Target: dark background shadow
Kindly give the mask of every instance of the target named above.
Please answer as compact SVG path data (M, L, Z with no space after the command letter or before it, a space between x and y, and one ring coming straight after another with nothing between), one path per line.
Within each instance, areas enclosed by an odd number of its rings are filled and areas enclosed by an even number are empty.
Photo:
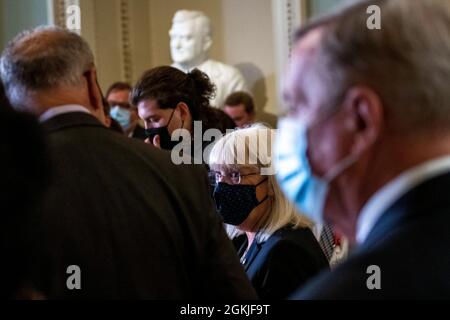
M273 128L276 128L277 123L278 119L276 115L266 112L265 109L268 100L267 95L267 89L265 77L263 73L259 67L252 63L242 63L234 66L241 71L246 81L248 87L250 91L253 95L255 104L256 112L256 117L257 121L265 123L269 125Z

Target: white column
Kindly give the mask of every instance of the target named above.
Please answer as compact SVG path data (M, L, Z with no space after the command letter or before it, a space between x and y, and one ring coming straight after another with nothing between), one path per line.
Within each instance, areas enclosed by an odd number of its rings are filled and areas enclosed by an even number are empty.
M282 83L282 78L288 64L290 58L293 45L293 36L296 29L306 20L307 14L307 0L272 0L273 16L273 24L275 45L276 75L276 79L279 104L283 108L284 105L282 100L280 84Z

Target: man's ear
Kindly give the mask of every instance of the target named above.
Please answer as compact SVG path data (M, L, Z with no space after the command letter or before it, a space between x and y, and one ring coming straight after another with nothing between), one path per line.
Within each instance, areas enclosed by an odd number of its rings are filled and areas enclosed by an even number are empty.
M93 114L103 123L105 123L104 102L103 95L102 95L100 87L98 83L96 69L93 65L89 70L84 73L84 77L86 78L89 97L89 102L92 109Z
M104 123L107 128L110 128L111 126L111 124L112 120L110 116L106 116L105 114L105 121Z
M181 102L177 104L177 107L180 113L180 116L183 121L186 122L189 116L191 116L191 114L189 108L187 104L183 102Z
M87 81L89 97L90 104L94 111L96 111L99 109L103 109L103 97L100 88L98 84L97 76L95 67L93 67L84 73L84 75Z
M204 52L208 52L210 49L212 45L212 40L211 36L208 35L204 37L203 46L203 50Z
M344 100L344 106L353 116L346 125L347 125L350 130L355 132L354 136L353 153L358 154L365 150L377 140L381 133L382 129L385 124L384 114L384 106L380 97L373 89L361 86L349 89Z

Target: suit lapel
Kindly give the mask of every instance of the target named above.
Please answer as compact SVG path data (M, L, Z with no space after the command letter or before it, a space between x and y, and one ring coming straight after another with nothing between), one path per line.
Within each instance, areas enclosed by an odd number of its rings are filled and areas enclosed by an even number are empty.
M423 217L425 215L431 216L437 212L436 208L441 207L450 207L450 198L448 195L450 188L450 173L446 173L423 183L406 194L398 200L383 214L370 233L361 248L366 249L374 246L409 221Z
M252 245L247 254L246 261L244 265L245 271L247 271L250 267L255 258L256 258L264 243L258 243L255 239Z
M288 226L280 229L276 231L264 242L257 242L256 237L253 243L251 248L249 249L248 256L244 265L246 271L250 268L252 264L265 245L267 249L268 248L269 248L280 239L287 228L291 228Z

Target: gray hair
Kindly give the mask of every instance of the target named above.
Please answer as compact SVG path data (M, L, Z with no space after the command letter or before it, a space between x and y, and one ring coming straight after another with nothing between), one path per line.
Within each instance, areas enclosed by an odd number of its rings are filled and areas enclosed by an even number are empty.
M59 86L79 86L84 72L88 71L94 63L94 58L88 44L77 34L55 26L45 26L22 32L12 40L2 54L0 61L0 77L4 84L6 93L12 105L17 109L26 109L26 100L33 92L50 89Z
M212 36L212 31L211 22L208 16L206 16L203 12L199 11L189 10L180 10L175 13L175 14L173 18L173 24L178 23L194 20L197 22L197 30L202 30L200 31L206 30L205 35L210 36ZM199 25L201 25L205 28L198 28Z
M439 0L372 0L360 2L314 22L303 30L308 32L313 28L323 28L323 36L311 68L311 76L322 84L329 98L324 104L330 109L339 105L350 87L358 85L368 86L378 93L386 108L386 119L391 128L406 133L437 128L450 128L450 91L448 82L450 78L450 2ZM381 30L370 30L367 26L367 20L370 16L366 11L370 5L377 5L381 10ZM299 39L307 33L300 30Z

